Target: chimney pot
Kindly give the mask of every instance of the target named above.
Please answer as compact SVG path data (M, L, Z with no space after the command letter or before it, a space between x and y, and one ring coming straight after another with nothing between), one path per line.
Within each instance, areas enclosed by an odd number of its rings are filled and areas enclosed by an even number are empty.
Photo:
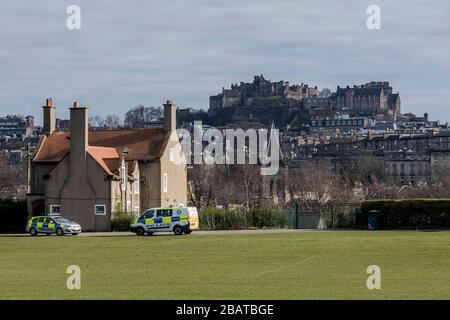
M46 106L48 107L52 107L53 106L52 99L51 97L50 97L46 99Z
M78 108L79 106L79 105L78 101L74 101L73 106L73 108Z

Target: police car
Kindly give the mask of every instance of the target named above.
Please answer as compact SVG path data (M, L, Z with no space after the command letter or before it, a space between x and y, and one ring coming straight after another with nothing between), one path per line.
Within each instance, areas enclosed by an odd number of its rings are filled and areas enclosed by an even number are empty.
M30 219L27 224L26 231L30 233L31 236L36 236L39 232L47 235L54 233L59 236L66 234L78 235L81 231L81 226L77 223L69 220L60 216L35 216Z
M173 207L171 208L152 208L147 210L131 223L130 227L131 231L141 236L146 234L151 235L156 232L174 232L175 235L181 235L182 233L189 234L194 230L198 230L199 227L198 214L196 207Z

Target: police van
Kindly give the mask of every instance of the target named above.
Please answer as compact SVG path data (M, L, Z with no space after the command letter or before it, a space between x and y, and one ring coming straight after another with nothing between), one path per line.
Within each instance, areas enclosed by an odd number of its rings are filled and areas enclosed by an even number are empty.
M167 208L152 208L147 210L131 223L130 230L140 236L147 234L147 235L151 235L156 232L174 232L175 235L181 235L182 233L189 234L194 230L198 230L199 226L198 213L196 207L171 207Z

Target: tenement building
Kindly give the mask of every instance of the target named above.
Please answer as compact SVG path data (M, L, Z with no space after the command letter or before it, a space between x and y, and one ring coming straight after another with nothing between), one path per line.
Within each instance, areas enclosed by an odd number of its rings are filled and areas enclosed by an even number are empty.
M34 117L30 116L25 117L17 116L8 116L0 118L0 137L4 136L17 138L21 139L28 138L32 136L34 132Z

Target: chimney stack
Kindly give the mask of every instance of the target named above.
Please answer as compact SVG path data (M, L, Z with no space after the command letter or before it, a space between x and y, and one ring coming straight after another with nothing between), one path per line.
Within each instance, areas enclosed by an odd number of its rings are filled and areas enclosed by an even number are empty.
M176 105L173 101L167 100L166 104L164 104L164 130L167 132L172 132L176 130Z
M79 176L80 177L86 177L86 162L87 158L88 136L88 107L79 107L79 103L75 101L72 108L70 108L70 176L73 177Z
M46 100L46 104L43 108L43 115L44 121L43 130L43 134L49 136L55 131L56 127L56 109L53 105L52 98L47 98Z

